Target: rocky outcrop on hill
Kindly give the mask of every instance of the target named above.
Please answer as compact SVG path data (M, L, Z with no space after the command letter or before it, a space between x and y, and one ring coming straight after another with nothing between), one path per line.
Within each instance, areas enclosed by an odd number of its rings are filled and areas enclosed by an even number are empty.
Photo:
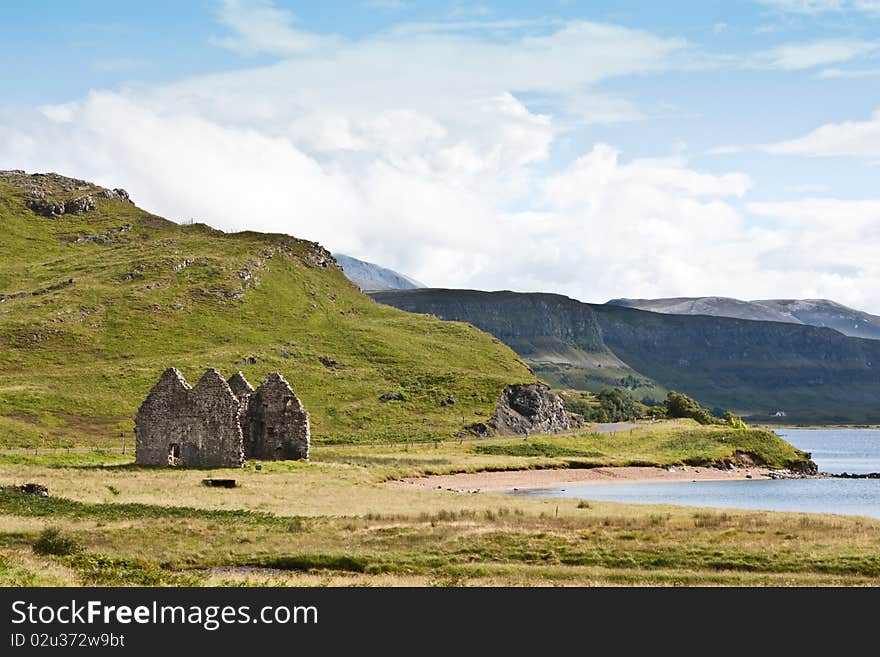
M0 179L28 193L26 206L41 216L51 218L66 215L79 215L94 211L97 207L96 199L119 200L131 203L129 195L124 189L107 189L82 180L70 178L53 173L44 174L40 173L30 174L22 170L0 171Z
M572 429L572 419L566 411L562 399L543 384L520 384L507 386L500 396L495 413L488 425L500 434L516 434L553 433Z

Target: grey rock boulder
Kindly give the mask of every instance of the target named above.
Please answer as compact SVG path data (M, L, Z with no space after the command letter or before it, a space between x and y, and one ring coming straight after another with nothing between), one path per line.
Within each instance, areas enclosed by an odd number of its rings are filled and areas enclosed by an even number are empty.
M543 384L519 384L507 386L501 394L494 415L488 424L500 434L513 434L554 433L572 429L572 421L565 409L562 399Z

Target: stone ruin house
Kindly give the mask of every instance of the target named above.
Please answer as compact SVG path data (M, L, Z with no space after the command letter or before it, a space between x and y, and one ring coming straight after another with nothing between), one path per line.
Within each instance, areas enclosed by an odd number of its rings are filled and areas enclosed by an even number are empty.
M135 422L136 444L136 465L178 465L194 467L240 467L245 459L280 460L308 458L310 442L309 416L285 379L278 372L270 373L256 391L239 371L227 382L216 369L208 369L195 386L191 388L177 369L169 368L164 372L139 409Z

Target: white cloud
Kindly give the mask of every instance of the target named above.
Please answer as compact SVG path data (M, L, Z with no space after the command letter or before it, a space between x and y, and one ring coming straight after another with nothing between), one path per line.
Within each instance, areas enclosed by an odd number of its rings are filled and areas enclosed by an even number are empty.
M445 26L450 31L396 30L353 43L339 42L334 47L286 59L268 67L184 81L156 92L162 103L184 103L219 120L251 124L258 120L264 130L278 130L327 145L327 136L355 147L362 139L356 134L367 116L405 109L447 123L473 125L475 105L507 95L540 96L564 110L560 120L590 122L637 119L640 111L624 99L610 97L594 90L600 82L618 76L662 70L685 43L676 39L661 39L644 32L611 25L575 21L556 25L519 24L501 38L488 38L472 24ZM482 111L488 132L494 130L494 118ZM330 150L340 145L332 140Z
M859 78L880 76L880 69L843 70L835 68L832 68L821 71L817 76L822 79L847 78Z
M757 0L758 3L769 7L781 13L812 16L817 17L829 13L853 12L866 14L872 17L880 14L880 1L876 0Z
M748 210L754 214L771 218L782 224L807 228L822 228L825 235L831 237L845 234L860 235L867 239L880 235L880 200L845 200L822 198L808 198L796 201L780 202L752 202L747 204Z
M568 170L547 180L545 184L547 203L554 207L565 208L583 205L597 206L597 193L617 189L629 189L631 194L644 184L647 188L645 194L655 194L659 189L670 195L680 195L693 199L705 198L742 197L752 184L746 175L737 173L718 176L699 173L686 167L684 160L677 158L636 160L626 165L619 164L619 151L607 145L599 144L588 154L575 161Z
M217 44L241 54L250 55L264 53L282 56L296 55L335 43L338 39L331 37L325 37L294 28L295 18L289 11L276 8L271 0L219 0L219 20L235 32L234 36L215 39Z
M763 149L774 154L791 154L813 156L849 156L867 158L880 157L880 110L878 109L868 121L850 121L826 124L799 138L766 146Z
M831 12L837 12L854 7L861 8L860 5L869 4L861 0L856 0L853 2L850 0L757 0L759 3L780 11L801 14L819 14Z
M880 282L880 261L876 256L876 245L880 239L880 200L849 200L808 198L799 201L783 202L750 203L746 206L751 213L769 219L769 227L756 234L755 245L769 284L787 279L785 290L800 298L829 298L854 307L877 313L880 308L877 287Z
M382 36L387 38L396 37L412 37L421 35L442 34L462 34L470 32L486 34L509 35L520 31L539 28L559 28L569 24L564 21L556 19L500 19L496 20L480 19L478 20L450 20L438 22L408 22L390 26Z
M736 280L754 280L740 270L750 250L741 218L727 200L743 196L751 182L742 174L709 175L694 170L680 157L622 163L616 150L600 144L563 171L547 179L528 165L545 145L529 136L531 123L547 121L529 114L511 95L487 102L483 109L502 125L479 141L465 130L450 142L450 135L461 128L408 115L388 114L387 124L354 130L363 151L308 151L291 138L196 115L189 106L99 92L48 116L39 112L0 115L0 165L65 172L111 186L126 186L141 206L176 219L195 218L223 228L280 231L319 241L332 248L386 264L437 285L557 291L596 301L632 290L641 294L712 293ZM504 209L527 193L539 201L517 211ZM744 283L736 292L748 297L750 290Z
M810 42L786 44L759 54L758 59L766 61L771 66L785 70L801 70L845 62L874 53L880 48L880 43L876 42L857 39L828 39Z
M128 189L140 206L173 219L197 219L228 230L250 229L290 233L397 269L434 285L561 292L583 299L715 294L752 298L787 296L828 296L880 310L880 279L870 254L870 209L852 206L788 208L771 204L748 205L761 226L739 207L751 188L749 176L738 172L709 173L692 167L679 148L674 157L626 161L614 147L598 143L560 171L546 161L565 124L639 117L638 108L601 90L603 80L666 69L685 43L611 25L583 22L520 24L486 34L472 23L468 27L390 31L355 42L301 33L290 15L263 1L252 14L238 1L224 20L237 29L232 42L242 53L271 52L284 58L273 65L183 80L170 85L98 92L73 102L32 110L0 109L0 168L51 170ZM850 229L834 232L834 253L822 248L822 210ZM542 112L531 107L523 98L542 98ZM278 29L262 34L256 27L272 21ZM801 226L795 219L800 208L812 219ZM845 269L847 254L861 267Z
M478 17L483 18L491 15L495 12L491 7L481 4L465 2L456 0L450 14L453 18L470 17Z
M386 10L399 10L409 8L411 4L402 0L366 0L362 3L364 7Z
M175 220L196 217L228 229L242 229L251 225L277 231L286 228L291 207L279 205L295 198L297 210L306 216L345 219L353 212L353 193L343 177L327 171L281 138L264 135L252 129L223 126L197 116L169 109L161 112L141 106L137 101L111 92L92 93L82 102L65 106L63 112L33 112L25 116L8 112L0 115L0 141L8 144L2 151L3 162L20 161L30 170L52 170L88 178L111 187L129 185L141 207L162 211ZM62 144L67 151L47 155L46 150L51 143Z

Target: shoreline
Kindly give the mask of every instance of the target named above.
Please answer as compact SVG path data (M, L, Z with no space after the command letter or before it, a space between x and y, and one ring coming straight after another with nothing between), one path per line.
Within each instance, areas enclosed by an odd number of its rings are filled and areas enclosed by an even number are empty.
M786 424L755 423L748 426L754 428L767 429L812 430L858 430L862 429L875 430L880 429L880 424L812 424L808 425Z
M604 466L587 469L549 469L490 471L421 477L411 477L395 480L394 484L411 489L432 490L442 490L461 493L498 492L606 484L654 483L680 481L713 481L766 480L778 478L778 472L764 467L738 467L728 470L709 467L678 466L669 468L648 466Z

